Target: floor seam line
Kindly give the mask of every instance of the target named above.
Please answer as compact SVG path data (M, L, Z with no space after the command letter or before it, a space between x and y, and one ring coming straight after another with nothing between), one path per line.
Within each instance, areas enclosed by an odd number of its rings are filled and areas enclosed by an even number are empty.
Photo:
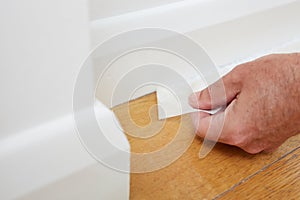
M231 191L232 191L237 187L242 184L248 181L252 178L264 171L270 167L284 158L291 154L299 149L300 149L300 146L297 147L289 152L288 152L272 162L266 165L259 170L245 178L235 184L228 189L219 194L213 198L211 199L215 200L220 198Z

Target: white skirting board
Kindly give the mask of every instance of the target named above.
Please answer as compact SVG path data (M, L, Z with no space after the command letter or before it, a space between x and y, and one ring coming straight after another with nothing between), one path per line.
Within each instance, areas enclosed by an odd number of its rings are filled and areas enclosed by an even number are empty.
M185 28L175 25L183 23L176 23L171 29L183 33L204 48L208 55L215 64L221 77L227 73L234 67L239 64L250 61L267 54L278 52L282 48L286 48L300 41L300 34L300 1L281 1L265 4L268 1L260 1L261 4L252 3L243 15L234 9L245 4L227 4L228 8L227 10L219 11L218 6L214 7L216 14L211 18L206 16L205 20L201 20L205 13L199 11L198 19L195 15L193 22L197 21L197 27L186 24L190 28ZM98 88L97 95L107 106L110 106L108 97L112 96L113 89L117 87L119 82L126 85L126 81L120 81L120 74L128 69L150 63L158 63L164 66L168 66L176 71L188 71L189 66L179 58L164 52L149 50L133 51L124 57L121 57L110 66L110 78L100 83L104 86ZM128 14L128 25L125 17L119 19L115 18L103 19L92 23L92 34L94 43L106 37L102 34L117 30L115 25L122 23L127 24L128 27L135 28L144 27L138 22L148 18L143 15L141 10L141 13L134 13ZM132 93L132 99L136 98L154 91L158 92L159 118L161 119L186 113L191 111L188 106L184 106L188 109L181 110L176 108L175 98L165 93L161 89L157 90L157 86L153 85L147 85L147 87L142 87ZM116 96L118 97L112 106L128 101L128 94L122 94L121 90ZM156 22L161 18L164 19L163 14L159 15L155 15L147 10L147 16ZM211 3L197 2L190 3L201 10ZM196 90L204 89L208 85L204 83L198 84L194 83L195 87L191 89ZM191 8L186 5L188 7L175 7L180 11L176 12L179 18L181 12L186 12ZM184 18L179 19L174 16L174 21L182 21L187 22L191 21ZM165 77L171 82L176 79L169 74ZM197 77L190 76L188 81L197 80ZM129 17L135 14L142 14L134 19ZM188 93L179 98L187 100ZM143 74L145 80L148 79L149 74ZM224 14L229 14L224 18L220 17ZM119 46L125 49L125 43ZM231 14L225 13L229 10L233 12ZM298 50L296 49L291 49L290 53ZM180 83L178 83L177 89L180 90ZM154 24L159 24L164 22L158 22ZM147 26L147 19L144 25ZM204 24L209 22L211 25ZM119 48L117 45L114 50Z
M61 118L15 135L0 142L0 175L1 199L6 200L11 199L28 200L51 199L63 200L70 199L75 200L90 199L88 200L109 199L129 199L129 173L121 172L110 168L96 161L87 151L82 144L77 133L73 115L68 115ZM125 151L130 151L128 142L125 136L120 130L118 140L114 140L114 144ZM95 107L95 111L108 110L98 102ZM130 161L129 157L121 159L126 161L129 172ZM111 154L106 155L113 158L118 156ZM101 140L98 145L101 147Z
M238 0L240 1L232 0L224 0L220 1L216 0L185 0L152 8L130 12L120 15L105 18L95 19L91 21L91 31L92 47L110 38L114 35L123 32L139 28L151 27L169 29L182 33L186 33L210 26L218 24L236 19L259 12L289 4L298 1L296 0Z

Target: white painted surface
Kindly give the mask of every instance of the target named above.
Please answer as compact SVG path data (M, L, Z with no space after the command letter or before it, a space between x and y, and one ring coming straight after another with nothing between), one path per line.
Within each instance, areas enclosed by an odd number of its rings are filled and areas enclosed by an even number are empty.
M33 200L46 199L90 199L129 199L129 174L113 170L95 161L79 141L72 114L72 100L74 83L81 64L88 54L90 47L90 42L87 4L87 0L67 0L63 1L57 0L46 1L32 0L24 1L20 0L0 1L0 57L0 89L1 93L0 104L0 200L19 199L29 199ZM123 133L119 130L123 136L118 138L116 145L129 150L128 143ZM93 81L93 72L91 71L86 87ZM121 159L126 163L129 168L129 157ZM106 154L113 159L119 155ZM98 141L100 146L102 141Z
M24 132L0 141L0 180L1 191L0 195L1 199L49 199L77 199L79 200L87 198L90 200L107 199L127 199L129 196L129 175L110 168L98 162L88 154L78 137L75 127L73 115L68 115L53 121L46 123ZM125 151L129 151L129 145L123 133L119 130L114 132L115 138L112 142L118 147ZM99 104L95 107L97 118L101 118L100 113L107 112L112 112ZM111 152L104 151L108 157L115 158L118 154ZM103 140L99 140L99 148L103 145ZM129 156L128 159L127 157L129 171ZM117 188L118 193L114 192Z
M203 46L208 54L220 69L231 68L238 64L273 52L282 47L290 45L300 39L300 23L299 21L300 15L299 11L300 7L300 1L296 1L285 5L281 6L265 11L256 13L223 23L212 26L187 33L186 34Z
M183 1L181 0L150 0L152 1L146 0L111 0L110 1L104 0L90 0L89 3L89 9L90 19L93 20L110 17L118 15L121 15L130 12L152 8L156 8L163 5L169 4L174 2Z
M93 19L102 19L92 21L89 25L87 8L88 2L84 0L48 1L29 0L27 1L16 0L0 2L0 22L1 26L0 37L0 89L1 93L0 108L0 199L90 199L129 199L129 175L108 168L96 162L86 151L77 137L72 116L72 92L77 73L82 62L90 49L89 42L92 46L120 32L143 27L160 27L186 33L203 46L218 66L227 66L246 58L251 58L262 55L268 51L299 36L299 1L285 0L251 0L235 1L231 0L181 1L170 4L171 0L149 2L135 6L122 2L126 6L120 10L114 5L113 1L106 5L113 11L100 13L102 8L96 8L91 15ZM129 149L128 143L123 136L119 135L118 139L110 138L114 142L125 150ZM299 44L294 43L280 50L285 52L300 51ZM156 88L150 87L133 96L137 97L147 93ZM259 11L268 10L277 6L274 10L259 13ZM89 80L93 82L93 71ZM94 1L94 5L104 3ZM278 5L287 5L282 7Z
M93 47L109 38L113 35L123 32L139 28L151 27L168 29L183 33L194 31L201 28L217 24L239 18L251 14L297 1L297 0L232 0L188 0L186 1L181 1L170 4L163 5L159 7L152 8L126 13L119 15L92 21L91 23L92 45Z
M1 57L0 62L0 92L1 90L0 118L1 123L0 130L0 139L8 136L11 134L33 127L39 124L66 114L72 110L72 94L74 82L81 63L89 51L89 37L86 4L86 0L69 0L63 1L57 0L49 1L27 0L29 1L15 0L11 1L7 0L0 3L0 22L1 26L0 37L0 53Z
M221 76L225 74L238 64L242 63L273 52L280 47L289 45L300 39L300 26L299 22L300 14L300 1L279 1L271 3L266 1L259 2L253 1L250 4L246 11L242 9L246 1L240 4L236 3L226 4L223 11L217 9L220 4L214 4L210 1L200 3L194 0L194 3L188 4L182 7L166 6L174 16L172 21L164 12L159 14L157 10L151 9L147 11L147 15L152 23L159 27L169 28L184 33L205 49L207 53L215 63ZM97 96L102 95L103 101L106 105L110 106L109 97L112 96L117 85L121 83L126 85L121 78L126 72L143 65L143 64L156 63L169 67L175 71L187 72L187 68L189 65L179 58L170 54L164 54L160 51L138 50L120 58L110 65L108 71L110 78L100 84L108 89L106 91L103 87L99 87L97 91ZM94 42L105 38L105 32L110 34L120 28L125 24L132 28L136 28L140 27L139 21L142 21L146 11L141 11L118 18L111 18L111 21L99 20L92 23L92 37L95 33ZM159 95L158 103L164 106L159 108L166 113L159 112L161 118L189 112L187 108L183 113L167 107L167 102L171 99L165 98L163 103L160 99L166 95ZM192 21L188 13L193 13L192 4L199 9L198 16L193 19L202 17L207 20L196 23L198 27L194 27L188 22ZM149 86L141 92L135 93L134 98L156 90L156 86ZM166 25L162 19L165 19L170 22L182 20L187 23L176 23L170 26ZM116 47L112 50L116 51L120 48L128 48L127 43L125 42ZM129 100L120 98L125 95L119 95L115 102L122 103ZM207 83L203 83L198 89L207 87ZM216 15L209 17L213 11L219 11ZM110 53L111 49L107 49L103 56ZM176 79L169 75L166 76L169 80ZM153 39L159 40L163 38L153 36ZM216 10L207 10L209 5ZM189 79L198 79L191 75ZM186 13L185 18L179 13ZM182 28L184 24L189 28ZM208 12L200 12L205 9ZM147 19L144 25L148 25ZM145 80L149 77L145 74ZM100 63L99 59L94 62ZM173 113L169 115L164 115L167 113ZM189 94L185 94L186 99ZM175 103L175 98L171 101ZM130 82L127 83L129 88ZM264 9L267 10L257 12ZM156 80L155 76L152 80ZM228 14L229 11L233 13ZM131 15L138 15L134 17Z

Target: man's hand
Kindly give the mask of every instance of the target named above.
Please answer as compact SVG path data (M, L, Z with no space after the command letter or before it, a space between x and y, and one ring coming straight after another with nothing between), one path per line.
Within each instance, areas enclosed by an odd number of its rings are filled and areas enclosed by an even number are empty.
M280 54L266 56L254 61L238 66L234 69L222 79L225 89L227 106L225 110L225 120L219 140L220 142L239 147L250 153L254 154L263 151L273 151L281 145L288 138L300 132L300 54ZM219 87L218 84L213 84L206 89L190 96L190 103L194 108L205 109L212 109L223 105L222 101L216 102L212 105L209 91L215 87ZM213 115L200 112L191 114L197 134L204 138L213 117L218 117L220 114ZM221 126L221 124L216 123L211 126Z

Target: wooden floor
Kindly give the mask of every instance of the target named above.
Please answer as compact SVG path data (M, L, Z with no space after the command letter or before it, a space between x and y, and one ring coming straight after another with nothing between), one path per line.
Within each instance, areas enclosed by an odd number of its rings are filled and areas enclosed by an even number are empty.
M286 141L275 153L261 153L257 155L250 155L235 147L221 144L217 144L209 155L203 159L199 159L198 154L203 141L199 138L195 137L186 152L178 159L170 165L162 169L148 173L132 173L130 187L130 199L135 200L184 199L269 199L300 199L300 134ZM131 152L138 153L147 153L157 151L172 141L176 134L184 134L189 135L193 134L193 128L190 120L189 115L180 116L160 121L157 118L156 99L156 94L154 93L130 102L116 107L113 109L119 119L122 126L126 133L131 146ZM137 160L131 160L131 167L145 165ZM151 137L152 133L158 133ZM168 155L160 155L163 157ZM158 163L151 163L155 165Z

